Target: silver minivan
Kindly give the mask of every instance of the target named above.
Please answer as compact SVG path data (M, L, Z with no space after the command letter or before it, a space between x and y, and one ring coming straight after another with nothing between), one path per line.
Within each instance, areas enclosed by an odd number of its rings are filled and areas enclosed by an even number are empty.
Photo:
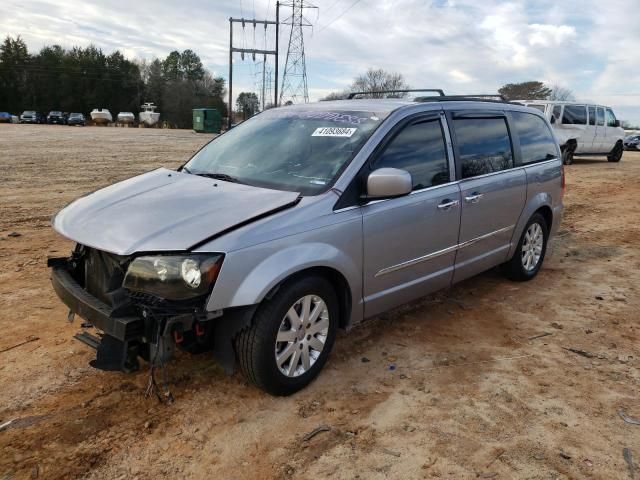
M559 149L547 120L538 110L507 102L431 95L414 99L347 100L290 106L265 111L211 141L176 171L161 168L124 181L77 199L53 217L54 230L78 243L70 257L49 259L54 289L73 315L78 314L100 330L94 367L110 370L136 370L140 357L153 365L164 365L176 347L191 352L210 351L225 370L232 371L237 363L248 380L271 394L288 395L304 387L316 377L328 359L338 328L349 329L364 320L499 265L511 280L530 280L540 271L550 237L558 230L563 210L564 173Z

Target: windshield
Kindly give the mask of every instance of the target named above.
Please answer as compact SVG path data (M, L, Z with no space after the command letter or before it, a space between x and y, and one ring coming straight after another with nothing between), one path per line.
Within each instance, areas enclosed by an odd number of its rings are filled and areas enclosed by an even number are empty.
M53 115L57 116L61 115L61 112L59 111L52 111L51 110L50 115L55 116Z
M230 177L239 182L262 187L299 192L304 195L315 195L327 190L341 171L347 164L386 115L362 111L342 111L306 110L285 107L264 112L250 119L217 138L197 153L185 166L186 172L194 174L217 174Z
M72 113L68 116L71 118L79 118L83 116L83 114L81 113Z

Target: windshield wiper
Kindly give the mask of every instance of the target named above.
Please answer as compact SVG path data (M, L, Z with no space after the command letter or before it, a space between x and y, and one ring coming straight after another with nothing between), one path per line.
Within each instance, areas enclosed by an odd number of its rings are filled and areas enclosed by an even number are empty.
M197 172L193 172L194 175L196 175L208 178L220 180L235 183L243 183L238 179L230 175L222 173L215 173Z

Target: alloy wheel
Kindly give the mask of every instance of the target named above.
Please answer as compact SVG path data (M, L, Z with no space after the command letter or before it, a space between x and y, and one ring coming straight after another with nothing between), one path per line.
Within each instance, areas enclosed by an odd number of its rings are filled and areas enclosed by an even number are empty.
M521 258L524 269L529 272L536 268L540 260L542 253L544 241L544 236L542 228L538 223L532 223L528 228L525 234L524 240L522 244Z
M277 366L281 373L288 377L297 377L307 372L319 358L325 346L329 330L330 321L328 308L324 300L316 295L306 295L298 300L291 306L282 320L276 337L275 350L275 357Z

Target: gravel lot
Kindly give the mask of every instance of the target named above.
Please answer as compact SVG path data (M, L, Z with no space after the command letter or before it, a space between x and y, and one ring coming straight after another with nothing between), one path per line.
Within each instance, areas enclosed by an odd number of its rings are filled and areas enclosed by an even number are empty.
M366 479L475 478L520 479L633 478L622 451L628 447L636 468L640 468L640 426L623 422L618 411L640 418L640 246L640 152L626 152L620 164L610 164L604 159L578 159L567 170L566 217L543 269L534 281L521 284L507 281L494 270L339 335L332 357L317 382L290 398L273 398L247 385L239 374L228 378L209 356L179 355L169 368L171 390L176 400L171 406L144 397L148 371L126 374L95 371L87 364L95 353L71 337L81 327L66 322L66 310L51 291L45 258L68 253L73 244L51 231L49 217L74 197L159 166L175 168L212 137L182 130L125 129L90 127L0 125L0 327L0 425L15 420L0 430L0 479L37 478L143 479L166 478L327 478ZM305 441L305 435L324 424L330 428Z

